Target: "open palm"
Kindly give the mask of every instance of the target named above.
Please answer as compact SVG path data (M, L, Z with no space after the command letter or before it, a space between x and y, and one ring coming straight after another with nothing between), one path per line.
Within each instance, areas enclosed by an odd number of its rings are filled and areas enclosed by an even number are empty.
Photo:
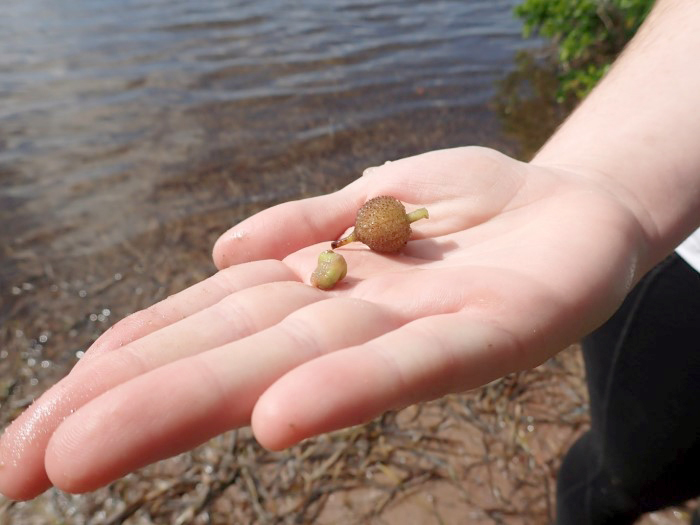
M387 410L478 386L512 371L536 365L607 319L633 283L641 231L632 213L601 183L575 172L524 164L482 147L436 151L369 169L364 176L337 193L277 206L251 217L219 238L213 253L220 271L208 279L118 323L95 343L75 369L16 420L3 435L0 451L0 490L12 498L31 498L52 484L72 492L89 491L144 465L187 450L226 430L251 423L256 437L264 446L281 449L309 436L363 422ZM406 203L406 208L428 207L430 220L413 223L414 239L397 255L381 255L358 243L340 249L349 264L348 276L333 291L324 292L306 285L319 253L353 224L355 212L366 200L379 195L391 195Z

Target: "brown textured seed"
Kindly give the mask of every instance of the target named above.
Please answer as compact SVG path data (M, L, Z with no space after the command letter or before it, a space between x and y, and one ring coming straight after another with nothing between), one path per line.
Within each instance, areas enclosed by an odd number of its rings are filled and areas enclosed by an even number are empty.
M376 252L392 253L401 249L409 240L411 233L410 223L422 218L428 218L428 211L423 208L407 214L404 205L395 198L390 196L380 196L367 201L357 212L354 230L350 235L331 244L332 249L354 241L361 241Z

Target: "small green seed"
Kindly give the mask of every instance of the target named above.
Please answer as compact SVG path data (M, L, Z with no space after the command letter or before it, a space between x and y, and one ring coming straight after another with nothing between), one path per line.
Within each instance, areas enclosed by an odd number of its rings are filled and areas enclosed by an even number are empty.
M330 290L341 280L347 275L347 264L343 256L331 250L326 250L318 256L318 264L316 268L312 273L310 281L313 286L323 290Z

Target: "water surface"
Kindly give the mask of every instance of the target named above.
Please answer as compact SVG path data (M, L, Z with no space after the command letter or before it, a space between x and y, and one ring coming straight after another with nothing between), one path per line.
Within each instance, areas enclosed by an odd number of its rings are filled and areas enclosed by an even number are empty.
M497 123L486 107L496 80L512 67L514 51L523 47L519 23L510 15L514 1L385 1L359 0L294 2L282 0L250 1L80 0L57 2L46 0L10 0L4 3L0 27L0 198L4 228L0 236L6 254L69 251L71 256L97 251L172 220L226 208L234 221L247 213L235 208L245 201L266 204L304 194L318 193L347 182L363 166L428 147L499 141ZM424 146L419 136L433 137Z
M535 45L522 39L520 24L511 14L516 0L435 1L319 0L194 1L176 0L5 0L0 19L0 364L0 406L3 424L68 368L95 337L116 320L212 273L208 250L219 233L250 214L275 203L334 190L351 181L370 165L436 148L478 144L513 150L490 103L502 78L515 68L515 52Z

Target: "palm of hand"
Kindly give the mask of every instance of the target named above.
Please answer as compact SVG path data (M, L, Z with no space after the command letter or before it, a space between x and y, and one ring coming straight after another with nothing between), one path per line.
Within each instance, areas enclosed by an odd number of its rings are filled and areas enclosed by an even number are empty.
M576 174L520 163L489 150L466 148L429 153L376 168L337 194L282 205L252 217L221 237L213 254L221 273L119 323L99 340L72 373L44 395L4 433L0 450L0 490L15 498L31 498L52 483L68 491L91 490L148 463L184 451L223 431L250 423L262 445L279 449L312 435L365 421L388 409L478 386L509 372L536 365L604 320L620 301L632 282L637 228L631 214L607 192ZM305 285L318 255L353 222L356 209L368 199L381 194L393 195L409 205L428 207L432 219L414 224L415 237L399 255L383 256L356 244L341 249L349 264L348 278L332 292L323 292Z

